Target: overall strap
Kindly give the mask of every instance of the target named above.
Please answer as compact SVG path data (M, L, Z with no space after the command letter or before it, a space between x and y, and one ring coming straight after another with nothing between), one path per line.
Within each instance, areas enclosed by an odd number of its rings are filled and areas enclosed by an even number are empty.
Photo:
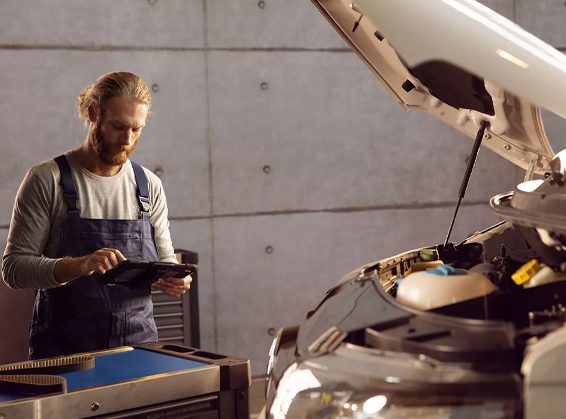
M78 196L76 190L72 177L71 170L69 164L65 155L61 155L54 159L58 166L60 171L60 184L63 189L63 194L68 206L68 213L78 213L79 211L77 205Z
M138 201L140 205L140 210L142 218L144 218L148 216L150 208L149 187L148 181L142 166L138 164L133 161L131 162L135 177L137 186L137 195Z

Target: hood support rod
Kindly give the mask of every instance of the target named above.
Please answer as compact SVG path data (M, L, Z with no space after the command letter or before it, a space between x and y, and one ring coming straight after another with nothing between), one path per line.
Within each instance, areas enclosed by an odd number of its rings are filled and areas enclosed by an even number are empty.
M484 135L485 131L490 124L485 120L480 123L480 128L477 133L471 154L468 163L464 177L461 184L458 196L458 200L449 230L444 243L444 247L448 244L454 225L459 209L461 202L465 195L473 169L475 165L479 151Z

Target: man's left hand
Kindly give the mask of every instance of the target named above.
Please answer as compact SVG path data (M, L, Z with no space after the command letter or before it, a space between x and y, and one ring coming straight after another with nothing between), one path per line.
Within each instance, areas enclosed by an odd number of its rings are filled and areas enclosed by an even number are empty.
M180 297L184 294L189 290L192 279L190 275L183 278L171 277L163 277L159 279L153 284L153 288L157 290L161 291L165 294L174 297Z

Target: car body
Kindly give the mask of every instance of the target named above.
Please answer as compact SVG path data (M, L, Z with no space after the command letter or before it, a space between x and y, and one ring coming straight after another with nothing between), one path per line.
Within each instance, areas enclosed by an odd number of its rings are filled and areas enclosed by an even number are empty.
M269 359L266 415L273 418L296 417L406 418L491 417L561 417L566 409L562 391L566 382L566 241L566 151L555 155L544 133L540 105L566 119L566 56L474 0L311 0L403 108L423 110L525 170L525 181L513 191L494 196L489 204L501 222L458 243L446 243L410 251L357 268L338 281L300 325L280 329L273 343Z

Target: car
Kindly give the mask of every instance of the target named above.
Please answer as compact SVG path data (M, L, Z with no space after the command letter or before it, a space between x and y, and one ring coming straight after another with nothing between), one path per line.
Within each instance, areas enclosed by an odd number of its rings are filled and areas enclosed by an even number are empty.
M514 189L491 198L491 210L502 221L458 243L450 242L452 223L444 243L412 250L382 260L372 261L344 275L300 324L278 330L269 353L265 416L272 418L552 418L563 417L566 407L563 391L566 378L566 150L555 154L547 140L541 117L541 106L561 118L566 118L566 56L517 25L473 0L312 0L315 6L360 57L398 103L407 110L416 109L429 113L474 140L470 161L465 170L454 217L465 193L479 147L486 147L525 170L525 180Z

